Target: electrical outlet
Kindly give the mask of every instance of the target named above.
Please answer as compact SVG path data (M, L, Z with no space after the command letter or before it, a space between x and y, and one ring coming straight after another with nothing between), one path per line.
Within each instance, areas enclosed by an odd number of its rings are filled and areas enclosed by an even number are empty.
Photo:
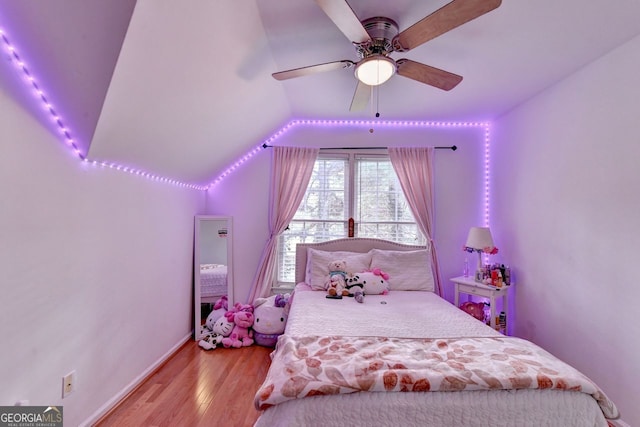
M75 380L76 374L75 370L74 370L63 377L63 383L62 398L66 397L74 391L75 391Z

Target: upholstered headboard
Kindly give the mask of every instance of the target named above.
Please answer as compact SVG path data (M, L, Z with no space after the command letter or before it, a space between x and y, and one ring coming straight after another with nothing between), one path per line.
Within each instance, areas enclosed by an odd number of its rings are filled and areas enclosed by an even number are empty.
M343 251L365 253L374 248L385 250L408 251L413 251L427 248L426 246L416 245L409 245L373 238L344 238L317 243L302 243L296 245L295 281L298 283L305 281L305 277L307 261L307 249L310 248L331 252L336 251Z

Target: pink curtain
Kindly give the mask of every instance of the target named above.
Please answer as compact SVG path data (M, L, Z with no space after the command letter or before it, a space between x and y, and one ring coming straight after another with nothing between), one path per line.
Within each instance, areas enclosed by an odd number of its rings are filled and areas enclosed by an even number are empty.
M261 260L249 296L249 302L253 303L256 298L269 296L272 282L276 268L277 254L277 238L284 231L295 214L305 194L319 150L315 148L285 147L273 146L270 189L269 227L270 235L263 250Z
M399 179L402 189L420 229L429 241L431 251L433 272L438 295L443 296L436 248L433 239L434 208L433 187L433 147L421 147L419 148L389 148L388 151L392 165Z

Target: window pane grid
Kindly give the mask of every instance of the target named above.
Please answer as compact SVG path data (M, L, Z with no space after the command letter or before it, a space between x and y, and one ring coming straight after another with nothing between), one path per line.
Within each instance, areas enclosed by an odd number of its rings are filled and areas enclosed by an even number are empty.
M347 205L345 202L348 198L346 187L346 179L348 162L344 159L318 159L315 163L310 182L304 197L298 210L294 216L294 219L318 219L345 220L347 217Z
M406 201L391 163L389 159L360 158L357 162L357 189L356 218L360 221L402 221L415 222Z
M278 248L278 265L277 286L292 286L295 279L295 248L298 243L316 243L334 239L347 237L347 223L349 212L353 212L356 224L355 231L357 237L368 237L385 239L407 244L424 244L425 239L419 230L402 191L388 156L356 156L352 153L348 159L343 156L317 158L310 182L302 202L288 228L279 239ZM353 187L354 197L350 197L349 191L350 185L349 175L350 164L353 164L354 179Z
M279 242L278 265L278 281L280 284L285 283L293 284L295 277L295 252L297 243L316 243L345 237L346 233L347 221L300 221L294 220L289 225L289 229L284 232L280 237Z

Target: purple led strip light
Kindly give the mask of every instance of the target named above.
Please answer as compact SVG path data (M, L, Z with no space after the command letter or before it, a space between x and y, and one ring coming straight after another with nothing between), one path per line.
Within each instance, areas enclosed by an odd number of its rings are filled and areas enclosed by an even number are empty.
M66 143L81 160L85 160L85 157L81 152L67 129L40 87L39 86L16 51L7 38L2 29L0 29L0 35L10 54L10 58L23 73L26 79L26 83L32 86L35 91L36 95L44 105L45 109L51 116L53 120L57 125L61 133L64 137Z
M66 144L81 161L94 165L106 167L174 185L201 190L205 190L217 184L256 154L264 149L263 145L272 143L294 126L319 126L342 127L364 126L401 127L484 127L485 131L484 141L485 145L484 170L485 185L484 192L484 225L489 226L489 194L490 178L489 169L490 165L489 160L490 132L488 122L450 122L428 121L386 121L364 120L293 120L230 166L208 185L205 186L187 183L153 174L139 169L110 162L87 159L79 149L69 131L22 60L14 47L9 41L2 29L0 29L0 35L13 61L26 78L25 83L33 87L36 95L40 100L65 139Z
M105 161L89 160L79 149L70 132L61 119L39 85L14 47L10 42L2 29L0 29L0 36L4 44L10 55L10 58L25 77L25 83L34 89L36 97L43 103L46 112L48 112L64 139L66 146L82 161L89 164L106 167L120 171L126 172L153 180L189 188L201 190L206 190L209 186L205 186L182 182L178 180L160 176L138 169Z
M384 121L362 120L293 120L287 124L269 138L246 154L223 172L206 187L209 188L217 184L256 154L264 149L264 145L268 145L279 138L293 127L302 126L354 127L355 126L368 127L372 126L381 127L440 127L447 128L476 127L484 129L484 167L483 171L484 183L484 197L483 215L484 225L488 227L490 222L490 124L487 122L451 122L429 121Z

